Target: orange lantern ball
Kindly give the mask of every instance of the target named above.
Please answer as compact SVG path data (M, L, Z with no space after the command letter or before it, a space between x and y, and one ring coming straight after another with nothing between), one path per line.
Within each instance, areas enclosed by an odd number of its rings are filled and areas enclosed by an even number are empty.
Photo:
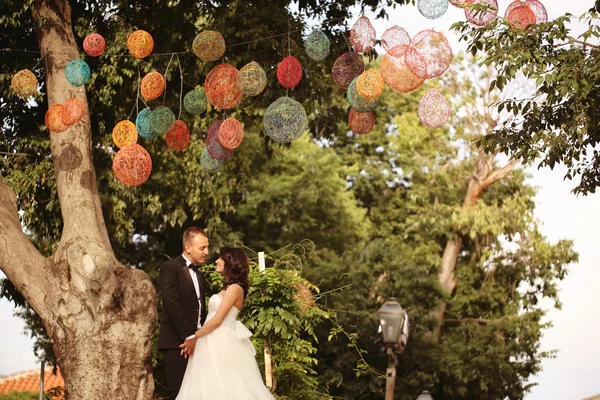
M80 120L84 116L86 108L85 103L81 99L77 98L70 98L63 104L62 109L61 117L62 123L69 126L74 124Z
M188 128L185 123L181 120L176 120L171 129L167 132L166 137L166 142L168 147L173 149L177 151L181 151L185 149L188 145L190 140L190 133Z
M37 90L38 81L36 76L28 69L24 69L16 73L13 77L11 81L11 86L15 93L21 97L25 99L35 94Z
M383 56L380 68L381 74L386 84L393 90L399 93L407 93L419 87L425 81L412 71L418 67L419 73L425 73L426 69L426 63L423 57L413 57L421 62L414 62L409 67L408 62L405 58L414 53L415 56L420 55L412 47L401 45L396 47ZM396 56L393 54L402 54L401 48L407 49L406 53L400 56Z
M146 74L142 80L140 85L140 89L142 96L146 101L153 100L159 97L163 92L165 88L165 80L162 74L158 72L151 72Z
M138 30L129 35L127 42L127 46L129 51L131 55L137 58L144 58L151 54L154 46L154 42L152 36L147 32L142 30Z
M356 89L359 96L366 100L372 100L376 99L380 97L383 91L384 87L384 81L381 75L377 70L369 69L361 74L357 80Z
M105 49L106 45L105 39L101 35L94 33L87 36L84 40L83 44L83 48L86 54L90 56L94 56L95 57L101 55Z
M244 135L243 127L241 123L236 119L231 117L224 120L219 129L218 136L219 143L225 148L230 149L234 149L238 147L241 143L243 139Z
M237 80L239 72L236 68L228 64L224 63L216 66L210 71L206 77L204 89L208 102L215 107L219 109L230 109L238 105L244 95L237 85Z
M369 133L373 129L375 122L375 118L373 112L370 111L364 112L357 111L351 108L349 113L348 122L350 127L353 132L363 135Z
M124 120L117 123L113 130L112 135L113 141L117 147L122 148L130 144L137 142L138 138L138 134L136 129L135 124L128 120Z
M132 143L120 149L115 156L112 166L115 177L121 182L126 185L134 186L139 185L147 180L152 170L152 161L150 155L143 147L136 143Z
M63 108L62 104L53 104L47 111L45 115L45 124L48 129L52 132L58 133L66 130L69 126L64 124L62 121L62 108Z

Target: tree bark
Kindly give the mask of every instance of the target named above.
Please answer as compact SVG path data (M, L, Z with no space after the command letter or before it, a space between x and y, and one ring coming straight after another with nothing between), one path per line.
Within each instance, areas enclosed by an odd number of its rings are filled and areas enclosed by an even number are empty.
M19 221L14 192L0 180L0 267L41 318L51 341L65 382L66 399L151 399L153 392L151 357L152 337L156 322L155 289L147 275L142 271L124 267L118 262L111 247L101 208L92 156L91 124L88 111L83 119L62 133L50 133L50 141L64 226L57 252L45 259L26 238ZM73 87L66 81L64 70L69 61L80 58L71 25L71 11L68 0L43 0L36 3L33 15L38 42L45 66L48 107L76 96L86 102L85 87Z
M485 189L495 182L505 177L514 167L518 162L512 159L508 164L501 168L493 171L491 170L495 154L486 154L481 151L475 165L475 170L469 181L469 183L462 208L464 210L476 204L476 203ZM440 285L444 293L449 296L456 286L455 270L463 239L457 232L455 237L448 239L444 251L442 258L442 264L438 276ZM433 332L433 337L434 341L438 341L440 336L447 304L444 302L432 313L436 321Z

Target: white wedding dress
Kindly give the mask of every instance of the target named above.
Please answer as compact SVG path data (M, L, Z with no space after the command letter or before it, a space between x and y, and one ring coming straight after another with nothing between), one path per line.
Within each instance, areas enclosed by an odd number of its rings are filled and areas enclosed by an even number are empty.
M274 397L264 384L255 357L256 352L249 338L252 334L241 322L236 320L239 311L234 305L227 314L221 325L212 332L197 339L194 351L189 359L181 388L176 400L273 400ZM213 318L222 301L221 297L215 293L209 300L206 322Z

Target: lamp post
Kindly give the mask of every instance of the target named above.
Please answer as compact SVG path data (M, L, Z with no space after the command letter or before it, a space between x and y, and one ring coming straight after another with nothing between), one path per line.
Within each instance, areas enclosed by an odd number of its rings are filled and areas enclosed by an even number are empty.
M433 400L432 396L430 394L426 389L425 391L421 391L423 392L418 396L417 400Z
M388 367L386 371L386 391L385 400L394 400L394 394L397 359L397 354L403 350L404 346L400 343L402 334L404 334L404 345L408 335L408 331L407 316L405 311L401 306L396 299L392 297L387 300L378 310L378 315L383 343L386 349L386 353L388 356Z

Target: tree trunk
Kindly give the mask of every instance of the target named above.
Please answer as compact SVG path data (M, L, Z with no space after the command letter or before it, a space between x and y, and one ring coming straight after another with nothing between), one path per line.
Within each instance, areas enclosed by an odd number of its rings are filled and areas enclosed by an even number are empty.
M475 165L474 172L470 179L462 208L464 210L476 204L476 203L485 189L495 182L505 177L514 167L518 161L512 160L504 167L491 172L495 154L486 154L481 151ZM450 296L456 285L455 271L457 261L462 245L462 238L457 232L454 238L448 239L442 258L442 264L438 276L440 285L445 294ZM446 308L446 303L444 302L432 313L436 321L433 332L433 340L438 342L444 319L444 315Z
M66 399L151 399L153 392L151 357L152 337L156 322L155 289L147 275L142 271L124 267L115 259L103 218L92 159L92 145L89 112L83 119L62 133L50 133L51 148L64 226L59 246L55 254L46 259L33 247L24 234L19 220L14 192L0 180L0 267L41 318L51 341L65 382ZM85 87L73 87L66 81L64 70L69 61L80 58L71 25L71 10L67 0L43 0L36 3L33 15L39 45L45 65L48 106L76 97L86 101Z

